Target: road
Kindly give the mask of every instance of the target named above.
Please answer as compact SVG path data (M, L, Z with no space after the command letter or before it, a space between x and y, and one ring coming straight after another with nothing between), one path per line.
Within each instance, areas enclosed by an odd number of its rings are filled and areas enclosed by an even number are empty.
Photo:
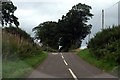
M85 80L90 80L88 79L94 80L92 79L98 80L96 79L103 80L117 80L116 77L103 71L88 63L83 60L76 55L75 53L70 52L68 53L50 53L48 54L48 58L29 75L28 78L52 78L50 79L55 78L60 78L62 80L80 80L86 78Z

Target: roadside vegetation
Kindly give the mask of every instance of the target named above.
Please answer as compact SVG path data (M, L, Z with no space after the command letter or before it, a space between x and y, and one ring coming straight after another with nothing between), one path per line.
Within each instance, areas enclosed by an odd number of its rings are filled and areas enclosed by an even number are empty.
M40 65L47 56L47 53L43 52L38 53L37 55L27 58L21 60L18 56L18 59L16 60L11 60L13 61L9 60L3 60L2 67L3 67L2 70L3 70L2 73L2 77L5 78L25 78L39 65Z
M78 56L80 56L82 58L86 61L90 63L91 64L92 64L97 67L103 70L108 71L112 70L113 68L117 66L117 63L109 62L102 59L97 59L96 56L92 55L89 51L89 49L83 49L85 50L81 50L78 54Z
M61 17L57 22L53 21L48 21L41 23L37 26L33 28L33 30L35 33L35 37L36 39L40 39L42 44L44 45L42 46L47 46L55 50L58 50L59 45L62 46L61 51L66 51L66 52L80 47L81 44L83 39L90 33L90 28L91 30L92 25L87 23L92 17L93 15L90 10L92 9L92 7L88 5L79 3L75 5L66 13L67 14L61 16Z
M120 26L114 26L111 28L105 29L100 32L97 33L94 37L95 38L92 38L88 44L88 49L83 50L78 53L78 55L84 59L92 64L93 64L98 67L106 71L111 72L111 71L117 75L119 70L118 71L120 64L120 33L119 35L120 31Z
M17 9L17 7L11 2L13 1L5 0L7 1L2 1L2 20L1 18L0 22L2 26L2 77L5 78L24 78L30 74L30 72L40 64L41 64L46 57L47 57L47 54L48 53L44 52L45 48L40 46L34 42L34 38L31 37L26 31L22 30L19 26L20 24L17 17L14 14L14 13ZM16 26L13 26L14 25Z
M2 77L5 78L18 78L27 76L28 74L29 73L41 63L42 63L43 60L47 57L47 53L43 51L43 48L42 48L35 43L34 42L33 38L31 38L29 34L28 34L23 30L19 28L14 27L10 26L12 27L7 27L3 28L2 33L3 37L2 38L2 56L3 60L2 67Z

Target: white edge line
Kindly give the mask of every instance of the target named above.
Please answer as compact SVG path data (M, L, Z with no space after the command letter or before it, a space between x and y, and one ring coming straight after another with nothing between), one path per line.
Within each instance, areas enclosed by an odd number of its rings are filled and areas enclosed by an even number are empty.
M66 61L64 60L63 60L66 66L67 65L68 65Z
M75 80L78 80L76 76L70 68L69 69L69 70Z

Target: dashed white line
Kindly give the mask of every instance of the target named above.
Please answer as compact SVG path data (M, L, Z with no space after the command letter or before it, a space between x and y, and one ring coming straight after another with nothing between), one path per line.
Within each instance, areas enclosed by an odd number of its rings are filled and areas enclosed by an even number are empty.
M68 69L70 73L75 80L79 80L78 79L71 69L70 68ZM68 66L68 64L65 59L62 53L60 53L63 60L66 66Z
M64 57L62 53L60 53L63 60L64 60Z
M79 80L78 79L71 69L69 67L69 70L71 74L75 80Z
M66 66L67 65L69 64L64 60L63 60Z
M62 57L63 60L64 58L64 56L60 56Z

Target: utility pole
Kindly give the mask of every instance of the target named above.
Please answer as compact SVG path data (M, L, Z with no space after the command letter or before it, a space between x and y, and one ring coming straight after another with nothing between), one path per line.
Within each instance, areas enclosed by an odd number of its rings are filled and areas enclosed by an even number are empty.
M102 10L102 31L104 28L104 10Z
M118 27L120 24L120 0L118 3Z
M90 32L88 35L88 44L90 40Z
M87 38L88 40L86 42L87 46L90 40L90 33L89 33Z

